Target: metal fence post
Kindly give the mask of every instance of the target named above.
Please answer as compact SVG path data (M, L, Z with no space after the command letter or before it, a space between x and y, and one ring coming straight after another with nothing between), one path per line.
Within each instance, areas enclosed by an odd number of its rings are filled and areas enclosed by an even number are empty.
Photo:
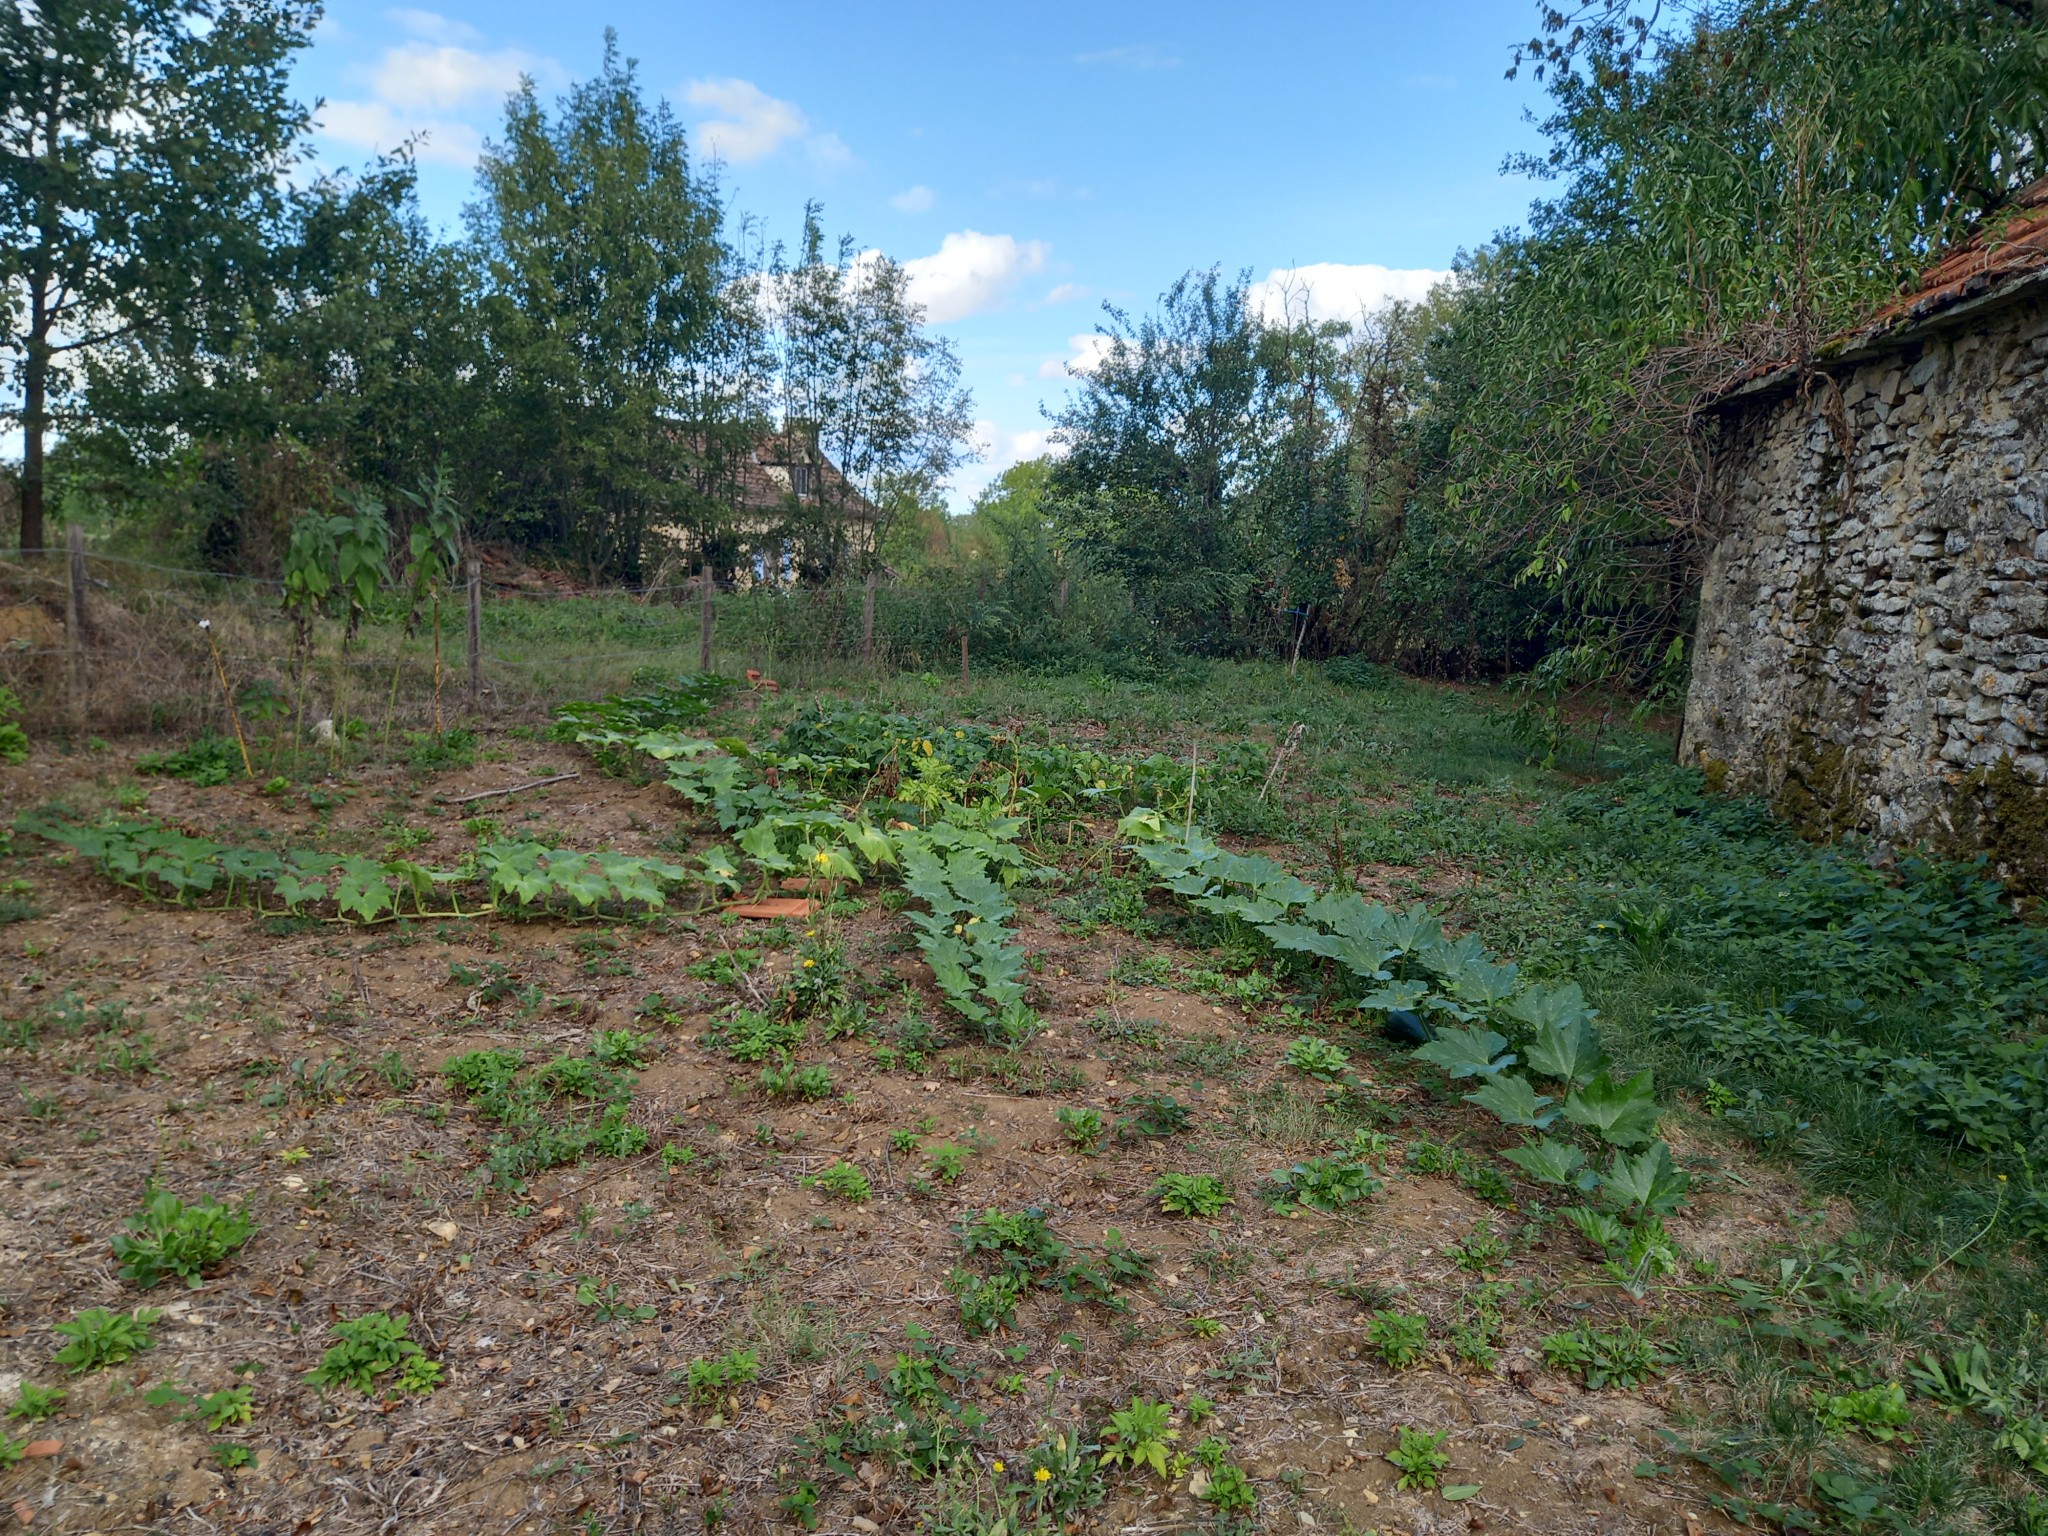
M81 524L72 523L67 528L68 569L66 620L68 705L74 730L83 727L85 713L85 691L84 632L87 621L86 604L87 573L84 534Z

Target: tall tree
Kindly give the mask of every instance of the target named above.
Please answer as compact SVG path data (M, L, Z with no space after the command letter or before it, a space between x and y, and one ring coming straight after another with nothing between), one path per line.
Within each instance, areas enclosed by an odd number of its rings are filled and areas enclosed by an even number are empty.
M758 390L750 383L758 331L741 264L723 234L724 212L716 180L691 168L684 134L664 101L649 106L610 31L597 77L572 87L550 118L527 80L508 102L501 140L488 147L479 167L479 197L467 213L485 281L481 303L490 404L483 426L487 493L498 506L496 531L579 556L592 571L637 576L652 531L710 527L732 503L732 467L758 427Z
M262 280L269 228L280 207L282 176L306 117L288 91L291 56L307 42L319 8L306 0L0 0L0 283L5 293L5 342L25 445L20 492L20 545L26 552L45 544L46 449L94 352L113 341L215 326L235 311L235 294Z
M862 574L874 568L897 512L932 498L967 452L972 428L971 399L959 383L960 363L950 341L924 329L924 311L911 298L905 269L879 252L856 253L850 238L827 252L818 207L808 205L795 266L776 265L772 289L781 357L779 387L783 431L811 443L840 470L840 476L817 475L797 499L795 529L812 573L822 576L849 565Z

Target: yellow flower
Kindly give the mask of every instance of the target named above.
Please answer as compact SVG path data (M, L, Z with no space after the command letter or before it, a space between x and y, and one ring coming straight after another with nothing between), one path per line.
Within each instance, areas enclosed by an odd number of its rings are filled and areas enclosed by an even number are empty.
M816 963L815 959L809 958L805 958L802 962L802 967L807 968L814 967Z
M825 851L820 851L816 856L816 862L822 865L829 863L830 854Z
M964 731L956 729L953 733L956 739L964 739Z
M1005 1463L998 1459L992 1463L993 1471L999 1474L1005 1471Z
M970 916L967 921L968 925L973 925L979 922L980 920L978 916Z
M1052 1475L1048 1468L1038 1467L1033 1474L1035 1481L1042 1483L1051 1481Z

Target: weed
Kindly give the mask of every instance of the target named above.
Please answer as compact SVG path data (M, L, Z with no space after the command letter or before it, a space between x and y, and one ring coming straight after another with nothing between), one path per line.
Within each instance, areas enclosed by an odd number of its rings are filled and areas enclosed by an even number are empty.
M1428 1332L1426 1319L1420 1315L1382 1310L1373 1314L1366 1329L1366 1340L1384 1363L1396 1370L1405 1370L1421 1362L1427 1351Z
M1169 1174L1161 1176L1153 1191L1163 1212L1169 1215L1206 1219L1215 1217L1231 1202L1228 1188L1215 1176L1207 1174Z
M1269 1176L1263 1188L1263 1196L1276 1210L1284 1211L1302 1207L1334 1213L1380 1192L1382 1182L1364 1165L1344 1158L1320 1157L1303 1161Z
M872 1194L870 1182L865 1173L855 1165L840 1159L820 1173L800 1180L804 1187L815 1187L848 1202L861 1203L870 1199Z
M1461 1270L1482 1276L1504 1268L1512 1253L1511 1245L1486 1222L1479 1222L1463 1240L1446 1245L1445 1250Z
M770 1097L813 1101L829 1097L835 1089L830 1068L822 1063L800 1068L785 1060L763 1066L759 1078L760 1089Z
M1029 1283L1025 1276L1013 1273L981 1276L957 1266L948 1274L947 1287L957 1296L963 1324L971 1334L989 1334L1014 1326L1016 1307Z
M1402 1490L1435 1490L1451 1458L1441 1447L1449 1434L1448 1430L1432 1433L1403 1425L1396 1428L1397 1445L1385 1454L1385 1459L1399 1470L1397 1487Z
M701 1406L712 1406L741 1386L751 1385L759 1379L761 1366L758 1351L736 1348L714 1357L700 1357L692 1360L687 1368L686 1385L691 1401Z
M656 1046L653 1036L628 1030L599 1031L592 1040L591 1054L599 1062L609 1067L636 1070L644 1069L655 1052Z
M1121 1139L1153 1138L1176 1135L1185 1130L1191 1121L1192 1111L1169 1094L1141 1094L1131 1096L1126 1102L1127 1113L1116 1121L1116 1132Z
M914 1153L920 1145L922 1133L918 1129L908 1128L898 1128L890 1133L889 1144L892 1150L900 1154Z
M1323 1039L1311 1036L1295 1039L1286 1053L1285 1064L1306 1076L1322 1082L1340 1082L1350 1071L1350 1058L1345 1051Z
M15 1403L8 1408L7 1417L33 1424L53 1416L61 1411L67 1395L66 1389L60 1386L45 1387L29 1381L23 1381Z
M955 1183L963 1174L969 1153L968 1148L948 1143L941 1143L928 1148L926 1154L929 1161L930 1176L942 1184Z
M437 1362L424 1361L434 1369L429 1373L410 1363L425 1354L409 1337L409 1316L375 1312L336 1322L331 1330L337 1342L326 1350L318 1366L306 1376L309 1383L319 1387L347 1386L368 1395L378 1377L397 1370L401 1389L416 1392L430 1390L440 1372Z
M1188 1317L1184 1325L1192 1336L1206 1341L1220 1336L1224 1331L1224 1324L1216 1318L1199 1315Z
M1815 1412L1829 1432L1839 1433L1849 1429L1858 1429L1874 1441L1887 1442L1910 1437L1911 1414L1903 1386L1895 1382L1837 1393L1816 1391L1813 1398Z
M149 1330L163 1315L156 1309L140 1308L131 1313L117 1313L105 1308L91 1308L79 1313L73 1321L56 1324L54 1331L69 1342L58 1350L53 1359L76 1375L124 1361L137 1353L155 1347Z
M249 1467L255 1463L255 1453L247 1447L231 1443L222 1443L211 1447L210 1452L219 1466L225 1471L234 1471Z
M1132 1398L1125 1408L1113 1412L1100 1434L1103 1445L1098 1464L1105 1467L1149 1468L1161 1481L1170 1478L1169 1459L1171 1443L1178 1438L1178 1431L1170 1427L1171 1407L1166 1401L1153 1402L1140 1396Z
M129 1232L112 1238L113 1255L121 1262L120 1274L147 1290L172 1275L185 1281L191 1289L201 1287L203 1271L218 1265L247 1242L256 1229L244 1208L223 1206L204 1196L190 1207L169 1192L158 1190L148 1196L141 1211L125 1220Z
M1102 1114L1095 1109L1062 1105L1056 1112L1056 1119L1068 1143L1084 1155L1095 1156L1101 1149L1106 1130Z
M1575 1373L1590 1390L1608 1387L1633 1388L1653 1374L1664 1361L1666 1352L1638 1327L1626 1324L1610 1330L1584 1325L1545 1337L1540 1346L1545 1362L1553 1368Z

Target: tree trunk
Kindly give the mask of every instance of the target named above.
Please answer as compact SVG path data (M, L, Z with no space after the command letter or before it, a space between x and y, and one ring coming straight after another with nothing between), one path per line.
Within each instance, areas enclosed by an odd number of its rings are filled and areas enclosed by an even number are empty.
M39 287L31 290L31 323L24 367L23 427L24 452L20 494L19 548L24 555L41 554L45 544L45 446L49 357L44 297Z

